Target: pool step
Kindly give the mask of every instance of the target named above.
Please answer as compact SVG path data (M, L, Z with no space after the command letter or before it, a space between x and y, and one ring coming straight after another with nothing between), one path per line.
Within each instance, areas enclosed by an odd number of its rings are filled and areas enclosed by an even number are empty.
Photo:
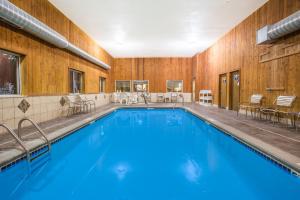
M46 153L49 151L46 151L42 153L35 157L34 158L28 165L31 173L33 173L38 170L40 170L50 161L51 155L52 154Z
M49 146L46 146L36 151L31 153L30 156L29 161L31 162L40 157L48 153L50 153L50 149Z

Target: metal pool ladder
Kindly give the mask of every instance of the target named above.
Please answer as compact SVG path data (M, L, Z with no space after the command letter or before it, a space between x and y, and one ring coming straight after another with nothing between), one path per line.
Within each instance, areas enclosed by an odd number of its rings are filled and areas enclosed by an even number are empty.
M2 127L6 129L8 133L10 133L13 137L18 143L22 148L26 154L27 161L28 160L30 160L30 155L29 151L26 147L22 140L15 134L15 132L6 125L4 124L0 124L0 127Z
M38 153L32 157L31 157L29 153L29 157L27 154L27 160L30 162L46 153L51 151L51 144L47 137L43 131L35 122L30 119L26 117L22 119L21 119L18 124L18 138L21 139L21 132L22 124L24 121L28 121L29 122L36 128L38 132L42 137L45 141L45 145L47 145L47 147L48 147L46 151L42 151L39 153Z

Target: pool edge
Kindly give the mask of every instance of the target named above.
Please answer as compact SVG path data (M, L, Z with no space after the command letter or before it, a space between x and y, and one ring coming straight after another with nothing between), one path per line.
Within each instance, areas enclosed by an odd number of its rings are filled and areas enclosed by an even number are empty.
M210 124L216 128L220 130L226 134L231 136L236 139L240 142L262 154L266 157L270 159L277 164L281 165L281 166L286 168L294 175L298 177L300 177L300 167L296 163L300 162L300 159L297 157L274 146L255 138L254 137L249 135L244 132L237 129L233 127L216 120L208 118L194 111L188 107L183 107L181 107L193 115Z
M90 117L85 118L85 119L57 130L53 132L48 135L48 138L51 144L53 144L60 140L61 140L74 133L78 130L90 124L95 121L104 117L110 114L116 110L120 108L118 107L113 107L106 110L96 114ZM10 159L8 159L0 164L0 172L14 165L20 161L26 158L26 156L25 152L23 152L16 155L14 156ZM30 152L33 153L40 150L41 149L46 145L44 144L40 144L42 145L35 146L34 148L30 149Z
M253 137L231 126L225 124L219 121L209 118L194 111L190 107L175 105L177 106L145 106L141 105L135 106L130 106L116 105L104 111L103 111L85 119L63 128L55 131L49 135L54 135L50 140L51 144L55 143L74 133L78 130L88 125L92 122L100 119L106 116L119 109L143 108L164 109L183 109L191 114L208 123L212 125L216 128L238 140L238 141L260 153L274 162L279 165L288 169L294 176L300 177L300 167L296 163L300 162L299 158L291 154L260 140ZM25 158L25 154L22 153L5 162L0 163L0 172L14 165ZM44 147L40 146L33 151L34 152Z

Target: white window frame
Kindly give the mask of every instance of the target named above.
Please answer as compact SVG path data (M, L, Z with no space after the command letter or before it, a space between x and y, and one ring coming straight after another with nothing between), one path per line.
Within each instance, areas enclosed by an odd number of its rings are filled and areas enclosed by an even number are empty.
M10 51L8 50L0 49L0 53L1 52L8 54L14 55L14 56L18 57L18 65L16 71L16 94L0 94L0 98L13 97L19 97L23 95L21 95L22 87L21 82L22 84L21 77L21 55Z
M182 83L182 91L177 93L183 93L184 89L184 84L183 80L166 80L166 91L168 94L168 81L181 81ZM175 93L174 90L173 93Z
M142 81L147 82L148 88L147 86L147 91L145 92L149 92L149 88L150 84L149 85L149 80L133 80L132 83L132 92L136 92L138 91L134 91L134 82L137 81Z
M99 79L99 93L105 93L106 91L106 82L107 78L105 77L100 76ZM105 91L101 91L102 84L101 80L104 79L104 83L105 81L103 89Z
M117 81L129 81L130 91L129 92L133 91L132 90L132 81L131 80L115 80L115 92L117 92L116 88L117 90L116 86L117 86L116 82L117 84Z
M73 90L73 89L72 87L72 92L69 91L69 94L80 94L84 93L85 89L85 73L83 71L77 70L74 68L70 67L69 69L68 67L68 83L70 88L70 81L69 83L70 79L70 71L80 72L82 75L82 90L84 90L78 93L74 93Z

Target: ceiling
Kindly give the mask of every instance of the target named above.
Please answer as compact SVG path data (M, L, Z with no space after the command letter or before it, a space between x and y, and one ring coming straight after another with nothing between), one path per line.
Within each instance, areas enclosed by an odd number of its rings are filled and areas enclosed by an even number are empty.
M210 46L223 35L264 4L268 0L84 0L49 0L70 19L88 34L102 47L115 57L176 57L192 56L204 50Z

